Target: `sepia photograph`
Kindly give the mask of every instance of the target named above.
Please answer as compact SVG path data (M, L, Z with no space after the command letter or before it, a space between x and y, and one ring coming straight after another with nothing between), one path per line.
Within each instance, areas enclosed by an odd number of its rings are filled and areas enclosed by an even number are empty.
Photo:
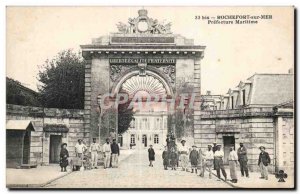
M295 189L296 172L295 161L296 137L294 128L295 104L295 6L220 6L216 7L194 6L6 6L6 13L6 161L6 188L11 189L171 189Z

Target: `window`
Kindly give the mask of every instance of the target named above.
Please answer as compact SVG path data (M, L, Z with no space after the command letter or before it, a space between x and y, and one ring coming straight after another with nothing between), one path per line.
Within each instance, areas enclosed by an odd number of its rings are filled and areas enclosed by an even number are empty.
M135 144L135 135L133 133L131 136L130 142L131 144Z
M130 125L131 128L135 128L135 119L133 118Z
M232 95L231 100L231 109L234 109L234 97Z
M242 90L242 102L243 104L241 105L245 106L246 104L246 95L245 97L246 93L245 95L245 90Z
M154 144L158 144L159 142L159 137L156 133L156 135L154 135Z
M145 135L143 135L142 138L142 143L144 144L146 140L147 136Z

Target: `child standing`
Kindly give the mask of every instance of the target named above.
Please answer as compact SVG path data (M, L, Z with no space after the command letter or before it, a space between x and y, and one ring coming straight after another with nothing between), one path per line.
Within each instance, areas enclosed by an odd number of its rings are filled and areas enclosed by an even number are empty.
M190 158L192 172L190 173L194 173L194 169L196 174L197 174L197 168L199 156L198 150L197 152L196 147L194 144L192 147L192 151L190 153L189 160Z
M67 145L68 144L64 143L61 145L60 158L60 162L61 172L67 172L66 168L68 165L68 160L69 154L67 148L66 150Z
M177 153L176 153L174 148L171 148L170 159L171 166L172 170L176 170L177 162L177 157L178 159Z
M166 171L169 164L169 153L168 148L166 145L165 149L162 154L164 168Z
M153 161L155 161L155 152L152 145L150 145L150 148L148 150L148 156L150 164L148 165L151 167L153 167Z

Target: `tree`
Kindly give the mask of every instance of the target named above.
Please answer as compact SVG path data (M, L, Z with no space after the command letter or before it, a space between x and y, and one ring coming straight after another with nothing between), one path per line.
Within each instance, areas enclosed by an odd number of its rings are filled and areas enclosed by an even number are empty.
M9 104L21 105L28 106L39 106L41 105L39 97L40 97L38 93L24 86L19 82L11 78L6 77L6 103Z
M41 83L38 88L41 94L42 102L45 107L54 108L79 109L84 109L84 72L86 61L81 57L80 53L74 53L71 49L60 52L53 60L46 60L38 74L38 79Z

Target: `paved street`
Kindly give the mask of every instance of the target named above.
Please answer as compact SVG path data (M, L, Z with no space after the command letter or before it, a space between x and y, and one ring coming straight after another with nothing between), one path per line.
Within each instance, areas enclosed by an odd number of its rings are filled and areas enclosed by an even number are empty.
M230 186L222 181L217 181L214 175L212 179L208 179L208 174L206 174L206 178L202 178L188 172L184 172L179 169L177 171L165 170L163 168L161 156L161 152L156 150L156 160L153 167L149 167L148 158L146 149L135 151L133 154L121 162L118 169L112 169L112 168L104 170L103 168L95 170L91 170L78 172L74 172L45 186L47 188L230 188Z

